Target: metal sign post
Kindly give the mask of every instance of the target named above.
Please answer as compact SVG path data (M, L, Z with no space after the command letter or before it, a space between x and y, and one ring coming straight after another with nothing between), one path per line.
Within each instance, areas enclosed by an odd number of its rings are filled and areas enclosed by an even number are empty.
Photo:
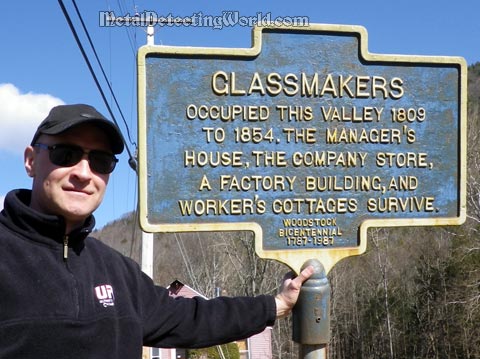
M254 232L257 255L285 263L298 272L305 262L314 257L322 264L324 276L342 258L363 253L366 248L367 228L372 227L462 224L466 216L466 62L460 57L427 57L372 54L368 52L366 30L360 26L311 25L307 27L254 27L252 47L243 49L158 46L143 46L138 53L140 223L146 232L231 231L247 230Z
M323 265L317 259L313 259L305 262L304 267L311 265L315 268L315 274L303 285L297 302L293 311L293 340L301 345L300 350L300 358L308 359L327 358L327 347L330 340L330 301L331 291L328 279Z

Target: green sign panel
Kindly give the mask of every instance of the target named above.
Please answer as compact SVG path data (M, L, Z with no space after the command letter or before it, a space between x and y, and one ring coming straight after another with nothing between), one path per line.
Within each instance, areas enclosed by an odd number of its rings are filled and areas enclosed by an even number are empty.
M147 46L139 51L140 177L141 223L146 231L190 231L251 230L255 232L257 252L260 256L278 259L297 269L309 258L319 258L329 270L340 258L364 252L366 245L366 228L373 226L435 225L461 224L465 219L466 65L462 58L377 55L367 53L367 33L362 27L312 25L307 28L256 28L253 32L253 47L248 49L230 49Z

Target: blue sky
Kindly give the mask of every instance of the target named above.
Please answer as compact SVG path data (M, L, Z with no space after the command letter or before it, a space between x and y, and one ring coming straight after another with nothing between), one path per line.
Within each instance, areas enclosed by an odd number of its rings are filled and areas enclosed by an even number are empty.
M205 15L221 15L225 11L237 11L240 16L269 15L273 18L284 16L308 16L310 23L361 25L368 31L368 50L373 53L417 55L463 56L469 65L480 61L480 23L478 19L480 3L470 0L407 0L392 2L382 0L304 1L231 1L223 0L169 1L143 1L139 0L95 1L78 0L77 5L85 22L125 118L125 124L115 107L111 96L106 94L121 129L128 141L127 126L133 143L137 141L136 96L136 73L135 54L138 47L146 43L146 28L100 27L100 11L113 11L116 16L152 11L159 15L190 16L200 12ZM23 149L27 146L36 127L44 118L52 106L62 103L89 103L107 115L107 110L77 46L57 1L22 0L2 2L2 19L0 26L1 65L0 70L0 162L2 166L0 173L0 209L3 205L3 197L12 188L30 188L31 180L26 176L23 164ZM251 29L237 25L220 29L193 27L156 27L155 43L166 45L212 47L251 47ZM104 203L96 212L97 228L135 209L138 200L136 175L128 166L125 152L111 177ZM78 31L82 31L71 0L64 0ZM129 141L130 152L135 152L135 146ZM86 38L82 35L82 42L87 46ZM102 79L103 89L108 89Z

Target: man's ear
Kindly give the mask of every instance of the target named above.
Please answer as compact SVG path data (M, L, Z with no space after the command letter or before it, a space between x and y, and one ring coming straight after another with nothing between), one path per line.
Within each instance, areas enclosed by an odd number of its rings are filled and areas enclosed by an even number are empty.
M27 146L24 152L24 165L28 176L30 177L34 177L35 175L35 165L34 167L35 161L35 156L36 154L34 148L31 146Z

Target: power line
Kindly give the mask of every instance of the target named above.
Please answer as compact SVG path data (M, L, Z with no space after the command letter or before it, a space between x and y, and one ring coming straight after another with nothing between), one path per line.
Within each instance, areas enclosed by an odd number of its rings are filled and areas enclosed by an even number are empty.
M134 50L138 47L136 41L136 35L135 31L129 31L133 29L132 27L126 26L125 29L132 51L132 52L135 57L136 50ZM117 3L120 10L123 15L127 12L125 11L126 5L122 6L122 5L119 0L117 0ZM134 4L135 14L137 13L137 8L135 2Z
M129 129L122 111L116 98L113 90L107 77L102 65L88 31L78 8L75 0L71 0L75 8L77 15L78 16L88 40L102 73L111 93L119 111L125 125L127 129L127 133L130 141L132 144L136 144L132 141Z
M82 44L76 30L65 6L62 0L57 0L60 6L72 33L81 52L98 89L110 115L115 124L119 127L110 105L109 105L104 92L100 84L95 72ZM127 133L130 141L133 144L131 139L128 125L126 122L115 95L99 59L92 41L77 6L76 5L75 0L72 0L78 16L82 24L83 29L88 39L102 73L107 84L125 125L127 129ZM129 158L128 162L131 168L136 172L137 170L137 165L136 160L132 154L123 136L122 136Z

